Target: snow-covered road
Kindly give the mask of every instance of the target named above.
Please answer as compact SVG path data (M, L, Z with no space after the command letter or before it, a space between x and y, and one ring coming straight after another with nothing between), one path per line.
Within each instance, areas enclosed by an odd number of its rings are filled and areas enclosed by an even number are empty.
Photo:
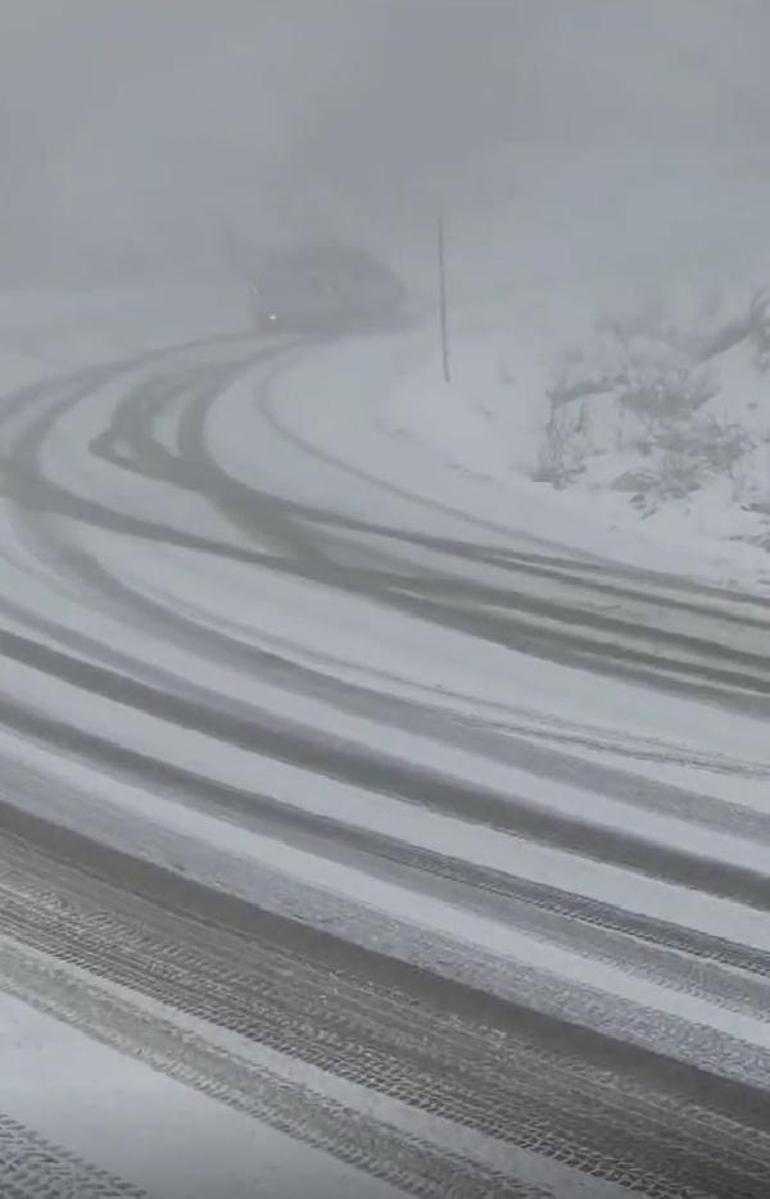
M229 1164L218 1195L366 1194L573 1196L765 1196L770 1179L770 600L620 566L528 535L526 511L494 517L456 487L434 487L419 448L384 431L378 410L404 347L388 337L344 348L224 336L32 383L1 401L0 763L0 1040L16 1078L29 1078L42 1049L89 1079L114 1074L116 1110L106 1137L94 1102L36 1103L18 1081L0 1091L0 1168L23 1196L45 1193L39 1172L23 1173L37 1133L88 1170L170 1199L212 1195L211 1155L219 1137ZM138 1092L154 1088L175 1120L210 1130L188 1163L173 1135L134 1165L129 1147Z

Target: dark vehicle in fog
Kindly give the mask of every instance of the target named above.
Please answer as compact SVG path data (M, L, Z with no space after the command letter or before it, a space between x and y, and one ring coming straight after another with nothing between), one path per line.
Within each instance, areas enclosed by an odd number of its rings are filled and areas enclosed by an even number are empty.
M395 274L362 248L330 243L277 251L263 258L254 274L251 286L251 302L254 319L260 328L273 331L337 333L386 328L400 323L405 317L406 290Z

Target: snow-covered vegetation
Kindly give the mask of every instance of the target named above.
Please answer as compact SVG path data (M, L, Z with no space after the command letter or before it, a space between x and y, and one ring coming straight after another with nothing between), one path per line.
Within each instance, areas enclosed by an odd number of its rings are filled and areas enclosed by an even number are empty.
M574 299L552 304L531 295L494 306L467 306L454 313L450 385L442 379L435 334L429 325L411 358L405 358L381 412L380 425L401 446L420 444L430 472L448 471L442 494L473 485L479 493L473 503L514 528L642 565L699 573L701 563L711 578L766 584L770 563L770 304L764 290L749 287L704 303L663 301L624 309L620 303L593 308Z
M674 506L685 512L712 511L753 514L751 519L733 521L733 534L770 544L770 528L764 519L770 512L770 318L766 294L758 291L740 310L713 303L688 322L660 310L627 317L600 319L587 343L567 347L557 357L547 395L547 415L536 476L556 487L610 488L624 494L644 518Z

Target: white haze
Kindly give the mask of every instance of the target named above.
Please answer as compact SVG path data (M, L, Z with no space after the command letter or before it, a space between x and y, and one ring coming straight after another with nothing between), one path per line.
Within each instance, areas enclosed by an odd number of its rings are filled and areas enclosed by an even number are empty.
M644 292L659 285L720 287L762 276L766 260L770 94L766 70L770 9L762 0L326 0L235 3L231 0L2 0L0 133L4 174L0 205L0 269L6 287L98 285L142 277L207 280L233 269L223 245L228 235L260 245L280 237L353 236L388 256L415 287L430 276L434 212L445 209L450 233L454 288L475 297L521 286Z

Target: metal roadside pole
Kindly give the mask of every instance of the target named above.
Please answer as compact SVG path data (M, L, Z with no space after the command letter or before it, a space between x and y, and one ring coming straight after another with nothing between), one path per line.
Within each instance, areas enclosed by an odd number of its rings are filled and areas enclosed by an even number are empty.
M443 376L446 383L450 383L450 366L448 336L446 281L444 224L443 214L440 214L438 219L437 238L439 289L439 303Z

